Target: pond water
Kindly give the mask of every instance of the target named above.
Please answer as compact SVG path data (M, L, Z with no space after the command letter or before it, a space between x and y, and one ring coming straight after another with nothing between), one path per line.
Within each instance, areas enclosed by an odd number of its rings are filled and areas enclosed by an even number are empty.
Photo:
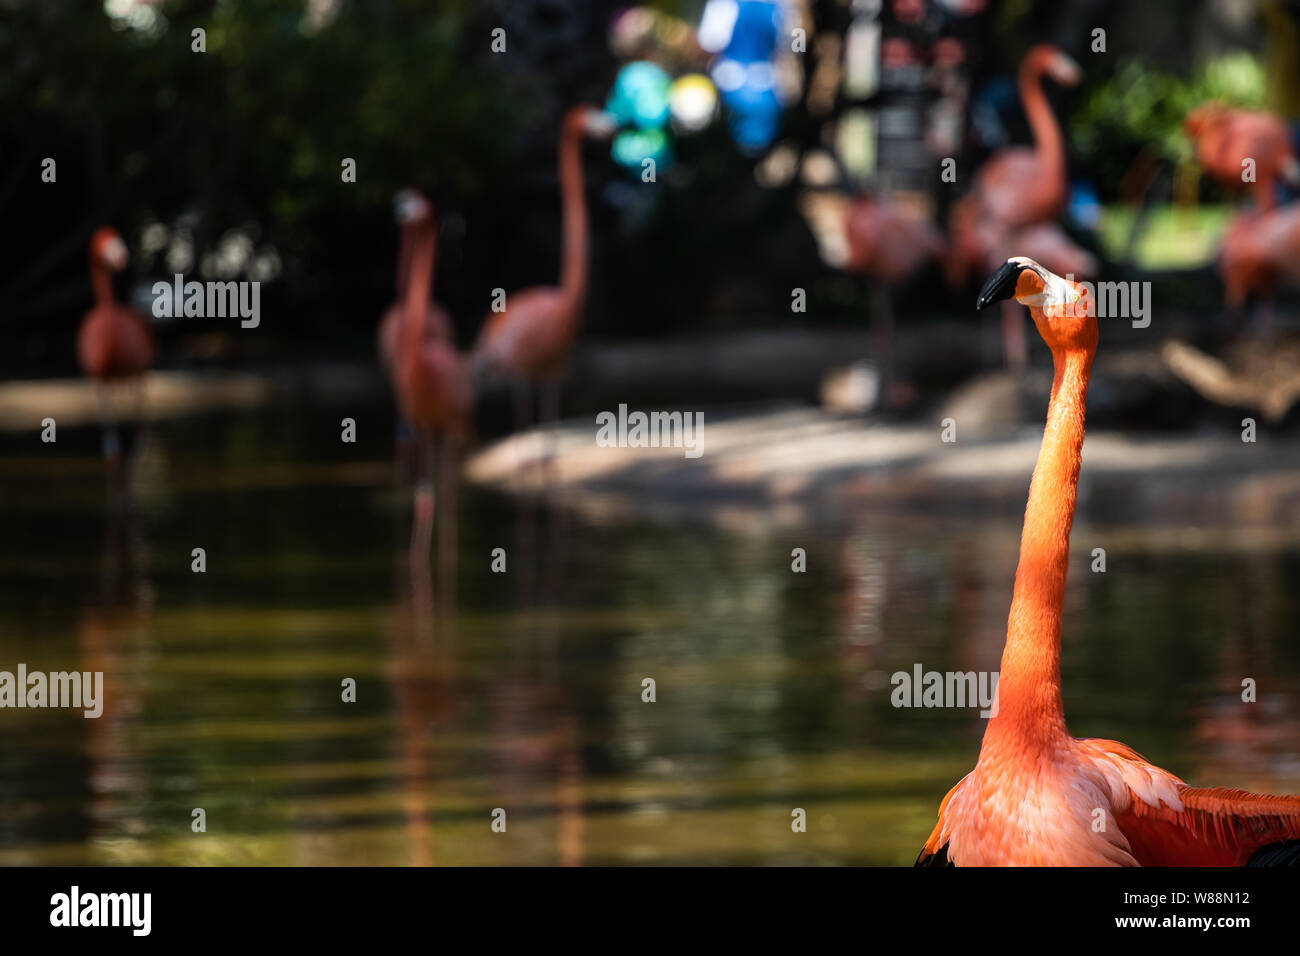
M0 669L103 671L106 704L99 720L68 710L0 709L0 864L911 864L932 825L941 796L974 762L983 725L977 708L895 708L890 702L894 672L996 670L1015 565L1020 505L987 517L866 511L832 525L734 534L704 520L673 523L601 520L463 489L455 595L409 567L410 491L395 482L388 422L380 410L361 420L361 441L342 445L334 414L283 408L156 425L140 467L133 508L124 509L106 481L94 431L67 432L51 447L28 435L3 438ZM1300 550L1182 529L1094 525L1082 514L1075 532L1062 661L1067 713L1076 735L1116 737L1192 783L1300 792ZM1092 573L1090 549L1106 543L1107 573ZM1240 702L1242 679L1257 681L1258 703ZM806 549L807 571L791 571L791 549ZM492 549L505 548L507 572L492 572ZM806 811L807 832L792 832L794 809ZM206 550L206 572L191 571L196 547ZM654 679L655 702L642 701L644 679ZM345 679L356 680L356 701L343 700ZM505 810L505 833L492 829L495 809Z

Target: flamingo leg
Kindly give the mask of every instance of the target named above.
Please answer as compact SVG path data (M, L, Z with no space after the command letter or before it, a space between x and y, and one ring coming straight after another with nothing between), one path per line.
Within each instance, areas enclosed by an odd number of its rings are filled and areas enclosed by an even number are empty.
M112 386L106 382L98 381L95 386L101 421L102 441L102 453L111 466L116 466L121 456L121 445L116 408L112 393Z
M880 395L885 405L890 404L889 398L894 379L894 324L892 291L886 283L879 281L873 283L873 329L878 362L880 371Z
M1275 345L1277 336L1277 318L1276 295L1271 295L1257 303L1256 309L1256 329L1258 337L1265 343L1269 345Z
M395 483L402 483L416 469L418 454L418 441L409 422L399 413L394 426L394 477Z
M540 402L539 423L544 432L545 450L539 461L542 467L541 479L543 491L558 488L557 474L558 448L558 425L560 414L560 401L561 385L558 377L547 377L540 385Z
M140 432L140 439L137 444L137 449L143 449L149 434L150 424L148 413L147 390L147 382L145 376L141 375L130 383L133 418Z
M521 611L527 603L533 590L532 581L533 562L536 556L536 513L530 496L521 493L516 496L517 508L516 539L516 601ZM528 382L517 378L514 383L515 413L515 432L518 436L523 433L530 415L531 396ZM517 479L522 493L525 463L521 461L521 465Z
M438 455L438 483L441 489L442 499L441 513L438 519L438 553L439 587L445 607L449 610L454 609L455 591L458 563L458 544L457 505L459 458L458 449L454 439L445 437L441 440Z
M556 610L546 616L544 636L546 673L551 677L555 676L559 633L558 598L563 582L562 570L565 563L565 545L567 538L567 511L562 505L562 488L558 473L558 455L561 382L559 376L549 376L541 382L541 408L540 417L545 434L542 438L546 444L545 454L539 459L542 469L540 477L543 490L550 496L553 507L549 509L549 527L548 552L544 565L544 592Z
M403 490L404 480L400 448L395 448L395 454L392 472L392 489L393 501L397 502ZM394 507L392 513L392 535L394 541L398 540L402 527L400 509ZM397 585L400 590L403 564L399 561L395 561L394 565L397 578Z
M147 389L146 377L142 375L132 381L129 386L132 406L132 418L135 424L135 440L131 456L126 468L126 486L125 491L129 503L143 458L151 439L151 424L148 414Z
M514 400L514 429L516 434L522 433L527 426L531 413L531 398L528 383L521 379L516 379L512 384Z
M419 444L419 454L418 471L414 494L414 514L410 548L413 571L418 565L427 568L435 511L435 493L433 481L432 458L433 451L431 438L422 435Z

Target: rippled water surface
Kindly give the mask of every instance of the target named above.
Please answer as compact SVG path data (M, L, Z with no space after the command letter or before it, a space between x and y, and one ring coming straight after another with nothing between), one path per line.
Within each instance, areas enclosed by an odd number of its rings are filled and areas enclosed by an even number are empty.
M831 526L725 533L709 522L600 521L469 491L463 492L456 594L408 567L409 492L397 484L386 433L342 445L333 416L260 412L158 425L141 463L135 506L125 510L106 483L95 434L68 432L52 447L29 436L4 438L0 669L104 671L106 712L96 721L65 710L0 709L0 863L325 864L910 864L929 831L941 796L974 762L983 725L976 710L893 708L890 674L914 670L996 670L1020 531L1017 517L866 513ZM1292 623L1300 618L1300 550L1173 529L1092 525L1083 514L1075 533L1063 665L1067 712L1075 734L1116 737L1192 782L1300 792L1300 655ZM1090 550L1107 546L1107 573L1090 572ZM1258 681L1259 703L1240 704L1242 679ZM791 573L791 549L806 549L807 572ZM490 571L492 549L506 548L507 573ZM791 832L793 809L807 811L807 833ZM206 573L190 570L195 547L206 549ZM492 832L493 809L505 810L506 832ZM644 679L655 680L656 702L642 702ZM344 679L356 680L356 702L342 700ZM205 811L206 832L192 832L195 808Z

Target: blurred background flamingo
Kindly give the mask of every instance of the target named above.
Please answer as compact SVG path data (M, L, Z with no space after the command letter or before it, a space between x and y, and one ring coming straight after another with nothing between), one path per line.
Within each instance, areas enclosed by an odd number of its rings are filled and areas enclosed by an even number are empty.
M143 377L153 364L155 352L154 338L147 319L142 313L119 302L113 288L113 276L125 268L130 258L125 242L115 229L105 226L95 232L90 243L90 273L95 305L84 317L77 336L77 356L84 374L95 381L102 415L104 455L115 466L122 452L118 428L123 397L112 394L119 384L128 392L134 421L140 426L145 416L145 387Z
M1049 77L1062 86L1071 87L1078 85L1082 74L1077 64L1058 47L1042 43L1030 49L1020 64L1017 84L1022 106L1033 137L1033 147L1016 146L1001 150L983 164L976 173L971 200L982 213L1012 228L1055 218L1062 211L1067 195L1065 148L1062 133L1043 88L1043 77Z
M412 268L393 368L399 408L416 433L419 448L411 549L412 557L427 556L436 512L442 513L438 567L445 572L454 558L456 535L456 512L455 489L459 453L469 435L473 399L472 384L466 363L451 341L429 333L430 313L429 300L436 243L436 222L431 214L416 222L411 248ZM442 488L442 506L439 510L435 493L435 473Z
M1270 301L1281 285L1300 283L1300 202L1259 212L1238 214L1230 221L1222 241L1218 262L1218 269L1224 286L1227 303L1234 308L1243 308L1251 297L1262 298Z
M606 139L615 132L611 116L590 106L575 106L565 113L561 126L558 150L558 174L562 205L561 270L559 287L533 287L507 294L503 311L488 312L473 350L474 367L479 371L508 378L516 389L516 428L522 428L531 415L529 390L539 384L541 393L539 419L544 422L558 419L560 382L574 342L588 287L589 255L588 218L581 150L585 136Z
M431 289L436 262L436 211L431 201L420 191L407 187L394 196L394 218L400 230L396 276L396 298L381 318L377 338L381 365L394 391L397 410L395 430L396 460L394 480L399 483L410 468L409 450L414 437L410 421L403 412L395 370L398 353L403 346L402 333L409 307L408 302L413 273L428 273L419 279ZM450 316L438 303L431 300L425 302L421 340L444 342L454 346L454 326ZM427 257L417 258L417 234L427 227L435 230L434 242Z
M951 282L965 283L972 269L983 275L1012 254L1033 255L1020 240L1029 240L1045 256L1044 265L1068 265L1091 266L1087 273L1075 273L1077 278L1087 278L1095 268L1095 261L1052 224L1065 205L1068 189L1063 135L1042 86L1045 76L1068 88L1078 84L1082 73L1077 64L1058 47L1040 43L1029 50L1020 63L1017 78L1019 98L1033 137L1033 147L1016 146L999 150L977 170L972 191L955 204L949 220L954 255L947 271ZM1018 310L1002 308L1002 335L1004 360L1014 369L1023 368L1028 356L1023 319ZM1031 225L1038 229L1023 237L1019 233Z
M1220 102L1203 103L1189 112L1184 122L1184 131L1194 144L1196 157L1208 175L1229 188L1246 190L1259 210L1268 211L1278 203L1278 189L1283 184L1300 185L1300 165L1285 122L1278 116L1267 111L1228 107Z
M871 278L873 296L872 323L880 365L878 387L888 406L899 405L906 396L895 379L894 354L894 294L896 288L915 276L927 263L942 259L947 249L945 237L933 223L898 201L863 194L854 198L845 210L844 231L848 255L844 270Z
M417 260L415 246L417 232L429 224L436 224L434 207L428 198L415 189L407 188L398 193L394 200L395 219L399 227L399 242L395 300L381 317L378 334L378 347L382 365L391 380L401 337L401 329L408 311L407 294L414 271L423 270L433 274L436 267L436 245L427 259ZM426 303L423 330L424 337L445 341L453 341L453 324L446 310L431 300Z

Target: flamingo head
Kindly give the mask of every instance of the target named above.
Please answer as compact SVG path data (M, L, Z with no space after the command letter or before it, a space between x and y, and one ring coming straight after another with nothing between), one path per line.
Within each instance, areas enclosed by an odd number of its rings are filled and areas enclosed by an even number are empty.
M977 299L976 307L981 310L994 302L1013 298L1021 304L1029 307L1039 332L1048 346L1054 351L1065 349L1095 348L1097 337L1095 309L1088 287L1056 275L1034 260L1022 256L1008 259L986 282Z
M407 188L398 192L394 199L394 216L397 223L402 225L430 220L433 215L433 205L422 193L412 188Z
M1023 67L1031 70L1035 73L1047 75L1060 85L1068 87L1078 86L1083 74L1078 64L1062 50L1052 44L1039 44L1032 48L1025 57Z
M610 139L617 130L617 122L611 114L597 108L584 105L580 105L569 110L565 117L564 125L566 132L601 140Z
M93 234L90 246L92 258L101 262L115 272L124 269L129 262L130 257L128 249L119 232L114 228L106 226L99 229Z

